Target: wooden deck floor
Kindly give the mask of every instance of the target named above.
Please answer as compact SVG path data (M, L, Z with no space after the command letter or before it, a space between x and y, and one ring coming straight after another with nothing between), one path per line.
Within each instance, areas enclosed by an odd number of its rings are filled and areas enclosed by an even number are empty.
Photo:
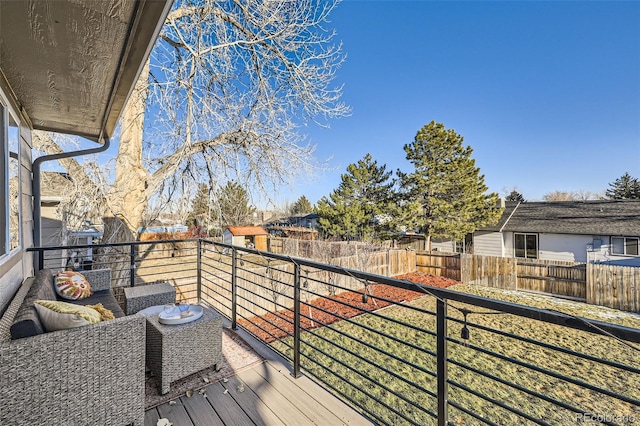
M241 331L238 333L265 358L265 362L250 369L242 371L224 382L213 383L206 388L206 397L197 392L190 398L184 396L176 400L174 406L168 403L149 410L145 414L145 426L156 426L158 419L166 418L175 426L207 426L222 425L231 426L256 425L371 425L372 423L310 379L304 376L295 379L291 374L291 368L280 356Z

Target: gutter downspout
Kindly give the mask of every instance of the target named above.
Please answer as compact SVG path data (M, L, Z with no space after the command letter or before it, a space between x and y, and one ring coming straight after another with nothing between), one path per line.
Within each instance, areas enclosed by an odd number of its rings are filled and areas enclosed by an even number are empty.
M33 209L34 217L34 244L37 248L41 246L41 224L42 220L41 215L41 164L45 162L93 154L104 152L110 147L110 138L104 137L104 144L98 148L94 148L61 153L42 156L33 161L33 184L32 188L34 203ZM36 260L36 265L38 271L43 266L39 264L39 260Z

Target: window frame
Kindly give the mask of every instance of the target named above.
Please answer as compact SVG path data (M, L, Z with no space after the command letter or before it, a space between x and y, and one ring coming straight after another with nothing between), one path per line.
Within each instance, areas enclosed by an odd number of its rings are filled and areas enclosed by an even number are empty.
M22 173L21 152L20 121L17 116L12 110L3 93L0 90L0 175L3 183L0 186L0 197L2 198L0 212L0 260L8 257L21 250L23 245L22 226L22 186L21 177ZM10 186L11 178L11 161L16 161L17 195L17 202L15 214L17 214L17 229L12 230L17 233L17 242L12 249L11 242L12 231L11 227ZM12 143L10 131L10 127L16 127L16 139L15 153L10 145Z
M538 233L513 232L513 253L515 258L522 259L539 259L539 242ZM528 242L530 241L530 237L533 237L535 240L535 256L531 256L529 252L533 249L528 248ZM524 249L518 249L516 239L521 235L524 239ZM524 250L524 255L518 255L519 250Z
M622 236L610 236L610 254L615 255L633 257L640 257L640 237ZM634 240L636 241L635 248L636 254L630 254L627 252L628 242ZM623 253L614 251L615 247L614 240L622 240Z

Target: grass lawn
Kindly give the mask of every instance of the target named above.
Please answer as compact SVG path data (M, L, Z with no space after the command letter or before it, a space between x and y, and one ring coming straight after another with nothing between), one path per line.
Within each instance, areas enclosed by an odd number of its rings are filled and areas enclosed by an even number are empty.
M449 400L497 424L504 425L535 424L531 418L557 425L577 424L576 415L571 411L548 402L539 397L500 382L501 380L596 415L618 416L614 423L631 425L631 420L640 421L640 407L566 381L517 363L522 362L640 401L640 374L561 352L555 348L563 348L640 369L640 349L634 349L614 339L506 314L494 315L470 314L468 318L470 333L469 347L453 342L449 343ZM428 332L435 332L435 317L428 313L397 304L377 312L380 316L369 314L304 333L301 346L303 367L352 400L363 406L381 422L392 424L435 424L436 400L432 394L436 394L435 359L430 353L435 352L435 338ZM619 311L545 297L463 285L451 289L548 309L558 310L574 315L640 328L640 315L626 314ZM479 420L450 405L450 421L455 424L468 425L482 424ZM550 344L544 347L479 329L472 323ZM428 295L406 304L430 312L435 312L436 301ZM479 393L523 412L523 417L473 394ZM275 348L291 357L291 339L273 343ZM449 320L449 336L459 341L462 325ZM462 315L450 306L448 312L450 317L462 319ZM498 379L471 372L469 368L477 369ZM372 332L366 327L384 332L388 337ZM390 391L398 392L402 397L394 396ZM493 353L483 353L474 346ZM475 311L486 311L473 307L467 307ZM464 305L453 302L458 308Z

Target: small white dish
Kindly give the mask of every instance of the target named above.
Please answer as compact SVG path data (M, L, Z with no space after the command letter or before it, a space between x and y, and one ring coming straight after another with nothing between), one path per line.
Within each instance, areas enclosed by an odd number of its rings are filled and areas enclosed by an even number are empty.
M174 309L168 312L165 310L159 313L159 322L166 325L174 325L183 324L194 321L201 317L203 314L203 307L196 305L190 305L187 311L181 312L177 307Z

